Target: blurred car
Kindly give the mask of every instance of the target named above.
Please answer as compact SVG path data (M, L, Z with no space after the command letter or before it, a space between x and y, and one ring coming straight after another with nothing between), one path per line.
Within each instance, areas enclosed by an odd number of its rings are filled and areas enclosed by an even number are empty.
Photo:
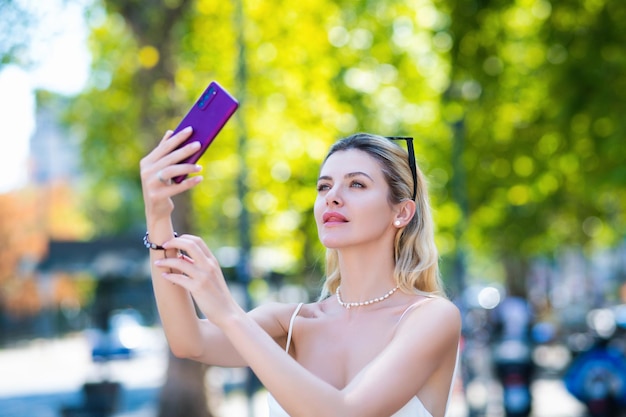
M114 310L109 316L108 321L108 330L96 329L88 329L87 336L91 346L92 359L97 362L119 359L128 359L139 353L146 339L147 333L147 329L144 327L142 318L139 312L133 309Z

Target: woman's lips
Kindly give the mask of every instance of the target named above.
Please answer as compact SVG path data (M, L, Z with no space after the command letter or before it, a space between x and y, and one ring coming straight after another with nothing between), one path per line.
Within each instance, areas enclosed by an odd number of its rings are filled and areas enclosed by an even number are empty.
M333 212L328 212L323 214L323 221L325 224L328 223L340 223L347 222L347 220L344 216L339 213Z

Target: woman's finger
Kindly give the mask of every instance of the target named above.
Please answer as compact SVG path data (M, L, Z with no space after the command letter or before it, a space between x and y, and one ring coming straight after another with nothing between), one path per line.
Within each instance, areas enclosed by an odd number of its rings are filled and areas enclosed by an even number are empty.
M191 128L188 132L184 130L179 132L174 136L173 131L169 130L167 131L154 149L143 158L146 163L152 163L157 161L161 159L182 143L191 135Z
M160 143L162 143L171 138L174 133L174 131L169 129L164 132L166 133L164 133Z
M167 166L157 171L156 176L158 180L165 184L171 184L171 180L176 177L184 175L188 175L197 173L202 170L202 166L197 164L177 164L168 166Z
M192 127L188 127L175 134L169 130L166 132L159 143L144 159L146 163L153 163L162 159L168 156L186 140L190 137L193 131ZM180 149L186 148L184 147Z
M147 203L155 203L166 200L193 188L203 180L203 176L190 176L180 183L171 182L171 183L161 183L155 174L153 178L144 182L144 198Z
M187 234L182 235L171 239L163 243L163 247L169 249L176 249L189 255L193 259L197 260L203 258L212 263L217 265L217 260L202 239L198 236Z
M201 271L196 267L195 262L191 262L185 259L181 258L164 258L154 262L155 266L162 268L166 270L168 269L173 270L167 273L173 276L178 275L181 277L185 277L188 279L197 279L200 272L201 273L205 273L205 271Z
M167 130L159 143L159 144L163 143L169 139L173 134L173 131L171 130Z
M214 269L219 269L219 263L202 239L196 236L187 234L168 240L161 245L166 249L175 249L192 259L195 266L204 271L210 271ZM168 261L175 258L167 258L160 261ZM182 271L186 273L191 273L191 271Z
M177 274L165 272L162 273L163 278L175 284L180 286L188 291L192 291L189 278L185 276Z
M187 239L194 243L198 249L202 252L202 254L211 260L217 263L217 260L204 241L204 240L197 236L188 234L184 234L180 236L179 235L178 239Z
M158 161L168 165L172 165L179 164L191 156L195 153L200 149L201 145L199 141L193 141L183 146L178 148L174 147L173 149L168 148L169 152L168 152Z
M157 148L141 161L140 168L143 187L152 200L172 197L192 188L202 181L202 177L189 175L201 171L202 167L196 164L175 164L179 160L188 157L198 150L200 146L198 142L193 142L188 145L174 151L158 159L154 159L162 153L163 149ZM182 182L178 183L172 181L172 177L187 176ZM168 137L167 133L164 138Z
M161 148L167 153L169 153L177 147L181 145L184 141L190 137L193 131L192 127L188 126L175 134L172 133L168 135L167 132L161 141L157 147L157 148Z

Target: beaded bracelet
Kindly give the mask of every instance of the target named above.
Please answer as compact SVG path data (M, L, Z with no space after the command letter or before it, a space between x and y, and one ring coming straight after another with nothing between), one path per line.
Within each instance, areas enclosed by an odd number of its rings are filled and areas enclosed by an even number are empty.
M144 246L148 249L157 250L165 250L164 246L158 245L149 241L149 235L147 231L143 238L143 242ZM178 233L174 232L174 237L178 237Z

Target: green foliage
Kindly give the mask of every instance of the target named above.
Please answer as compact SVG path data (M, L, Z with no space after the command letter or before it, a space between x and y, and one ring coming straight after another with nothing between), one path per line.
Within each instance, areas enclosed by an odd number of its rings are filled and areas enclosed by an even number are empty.
M134 75L138 69L136 44L119 16L110 15L101 27L93 28L91 42L94 63L90 89L76 98L66 116L66 121L84 140L82 147L82 161L89 197L89 210L93 219L97 221L100 232L109 233L116 230L126 230L141 217L141 204L138 179L138 161L144 150L141 138L146 133L141 130L140 111L132 83Z
M0 31L0 70L5 64L15 63L21 65L27 65L31 64L30 60L26 53L26 47L30 40L32 34L28 27L36 23L36 17L22 4L18 1L12 0L0 0Z
M457 118L463 121L465 150L463 157L467 172L469 211L466 243L476 253L506 258L524 258L555 253L563 247L583 245L588 250L614 244L624 237L625 169L626 149L623 145L626 122L622 116L626 106L623 87L626 77L622 70L626 53L619 47L626 39L618 23L626 12L626 5L621 1L600 0L579 2L520 1L512 3L483 3L485 7L471 12L457 1L441 2L452 11L450 30L456 40L452 55L452 83L447 102L458 109Z
M107 1L107 18L92 28L93 71L91 88L76 100L67 120L85 135L83 156L93 191L93 212L103 230L117 230L144 223L137 175L139 158L151 149L166 129L172 129L209 80L216 79L242 101L240 109L202 160L205 180L192 195L195 228L215 248L238 245L237 225L245 204L250 214L252 239L258 263L289 274L300 274L323 257L312 219L315 177L327 147L335 138L358 131L415 136L417 157L430 180L440 249L445 258L464 248L474 258L491 260L551 254L564 245L584 245L588 248L611 244L623 237L626 172L624 143L626 90L624 31L618 26L626 14L626 4L620 0L476 2L454 0L388 1L243 2L243 21L237 19L237 2L195 1L166 1L168 7L142 7L134 2ZM237 178L242 172L249 192L242 202L237 195Z

